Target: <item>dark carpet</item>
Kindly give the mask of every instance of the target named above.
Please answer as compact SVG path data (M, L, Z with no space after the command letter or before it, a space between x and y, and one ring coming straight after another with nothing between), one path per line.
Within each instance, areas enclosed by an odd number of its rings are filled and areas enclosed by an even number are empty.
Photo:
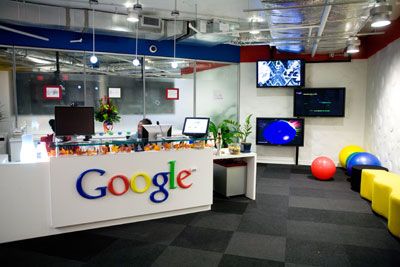
M359 194L350 190L350 185L343 172L339 170L332 181L317 181L310 176L309 167L284 165L258 164L257 201L252 201L242 197L226 198L215 196L211 211L156 220L20 241L0 245L0 266L192 266L400 266L400 242L387 231L386 220L372 213L370 203L360 198Z

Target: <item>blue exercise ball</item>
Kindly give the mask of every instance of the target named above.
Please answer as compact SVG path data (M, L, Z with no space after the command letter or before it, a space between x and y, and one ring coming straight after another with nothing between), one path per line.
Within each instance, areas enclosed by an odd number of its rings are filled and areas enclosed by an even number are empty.
M369 153L365 152L360 152L355 155L348 161L347 166L347 171L350 176L352 172L352 167L358 165L364 165L381 166L381 163L379 159L375 156Z
M279 120L269 124L264 130L263 133L264 138L271 144L277 145L281 145L289 143L295 139L296 135L296 129L288 122L283 120Z
M349 157L347 158L345 168L347 168L348 164L354 156L358 154L359 153L361 152L355 152L349 155L351 156L347 156Z

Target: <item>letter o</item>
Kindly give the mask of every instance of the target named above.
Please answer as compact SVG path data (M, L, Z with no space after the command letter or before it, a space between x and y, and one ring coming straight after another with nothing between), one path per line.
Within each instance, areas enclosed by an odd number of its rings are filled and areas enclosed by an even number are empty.
M108 185L108 190L114 195L118 196L122 195L128 191L129 187L129 181L127 177L123 175L115 175L109 180ZM115 179L122 179L122 180L124 183L125 188L124 189L122 192L117 192L114 187L113 184L113 183Z
M151 183L151 179L149 175L147 173L143 172L139 172L139 173L134 174L131 178L130 182L131 188L134 192L139 193L143 193L147 191L150 187ZM143 177L145 181L146 184L144 188L140 189L136 186L136 178L140 176Z

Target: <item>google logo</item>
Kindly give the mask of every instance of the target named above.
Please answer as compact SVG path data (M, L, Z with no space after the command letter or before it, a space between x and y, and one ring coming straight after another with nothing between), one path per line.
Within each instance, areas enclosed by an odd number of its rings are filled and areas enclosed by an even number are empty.
M183 181L193 173L191 171L185 169L180 171L175 178L175 169L176 161L169 161L169 172L160 172L156 174L151 178L146 172L139 172L132 175L130 179L124 175L118 174L111 177L108 182L107 186L101 186L94 189L100 192L96 195L88 195L83 188L82 184L85 177L88 173L98 172L100 176L104 175L106 171L99 169L90 169L85 171L80 174L76 182L76 188L79 194L84 198L93 200L107 196L107 189L112 195L119 196L124 195L130 189L134 192L139 194L144 193L149 190L152 183L159 190L153 191L150 195L150 200L155 203L161 203L168 199L169 193L166 187L169 180L169 189L175 189L179 187L183 189L191 188L192 183L186 185ZM124 186L122 191L117 191L114 187L114 182L117 180L122 180ZM145 180L145 185L142 189L137 186L136 181L140 176ZM158 181L160 176L162 181ZM177 185L174 185L176 181ZM158 198L155 198L157 194Z

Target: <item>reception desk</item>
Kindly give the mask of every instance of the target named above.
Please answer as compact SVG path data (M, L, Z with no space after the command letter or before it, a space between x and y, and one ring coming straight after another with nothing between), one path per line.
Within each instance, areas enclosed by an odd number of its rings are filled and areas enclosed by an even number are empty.
M121 224L210 210L213 194L213 151L209 148L204 149L190 149L111 154L90 156L66 156L52 157L48 162L0 164L0 243L36 237Z

